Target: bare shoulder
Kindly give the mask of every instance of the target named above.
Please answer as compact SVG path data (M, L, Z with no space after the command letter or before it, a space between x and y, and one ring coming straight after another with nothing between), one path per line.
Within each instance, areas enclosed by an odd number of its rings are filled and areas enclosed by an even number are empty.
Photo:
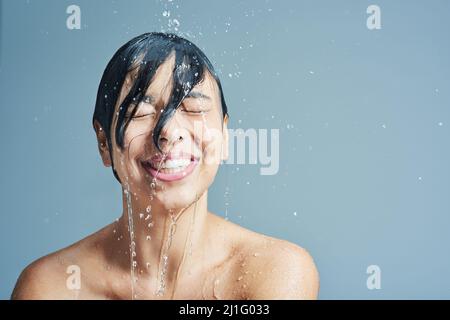
M248 289L247 293L249 299L317 299L319 288L319 275L316 266L312 257L307 250L297 245L287 241L263 236L260 243L245 249L250 251L246 255L250 257L249 267L255 276L248 280Z
M102 232L103 229L67 247L40 258L28 265L21 273L17 281L10 299L18 300L71 299L77 298L77 292L73 286L77 284L71 282L71 275L77 272L82 265L86 265L86 263L89 258L89 249Z
M19 300L52 299L58 299L65 298L60 294L66 290L63 291L65 270L57 261L57 257L58 253L54 253L38 259L30 264L23 270L18 279L10 299Z
M234 235L238 254L236 263L238 292L242 293L239 296L249 299L317 299L319 288L319 275L313 259L307 250L293 243L254 232L233 223L227 221L227 228L230 233Z

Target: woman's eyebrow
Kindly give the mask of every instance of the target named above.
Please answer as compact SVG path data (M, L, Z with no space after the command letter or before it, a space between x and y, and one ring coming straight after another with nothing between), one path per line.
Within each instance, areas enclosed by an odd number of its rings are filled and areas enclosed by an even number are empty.
M188 98L198 98L211 100L212 99L208 96L200 92L196 91L192 91L185 97Z

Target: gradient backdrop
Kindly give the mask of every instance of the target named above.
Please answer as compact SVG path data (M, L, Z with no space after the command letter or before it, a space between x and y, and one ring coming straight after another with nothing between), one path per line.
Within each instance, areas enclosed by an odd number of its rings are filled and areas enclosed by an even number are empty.
M21 270L34 259L72 243L113 221L121 212L121 191L110 170L102 167L91 122L98 83L107 62L118 47L136 35L150 31L171 30L187 37L203 49L220 73L231 116L230 128L278 128L280 132L280 167L277 176L260 176L258 165L223 165L210 193L210 209L222 216L227 208L230 220L256 231L297 243L310 251L321 274L321 299L450 298L450 169L450 80L450 2L445 0L419 1L182 1L11 1L1 1L0 70L1 94L0 144L1 148L0 281L0 298L7 299ZM66 9L71 3L81 7L81 30L68 30ZM371 3L381 7L381 30L368 30L366 9ZM378 265L381 270L381 290L369 290L366 285L368 265ZM169 26L169 18L179 22Z

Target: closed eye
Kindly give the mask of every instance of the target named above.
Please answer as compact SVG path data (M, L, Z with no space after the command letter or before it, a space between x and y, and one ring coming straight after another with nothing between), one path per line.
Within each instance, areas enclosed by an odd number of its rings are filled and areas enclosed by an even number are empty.
M154 113L150 113L152 114L137 115L134 116L133 119L138 118L142 118L147 116L154 115Z
M135 115L130 119L139 119L144 118L150 116L154 117L157 114L154 112L150 112L152 113L142 114ZM130 118L130 117L130 115L126 115L125 118Z
M180 108L181 111L186 113L195 114L203 114L208 112L210 110L198 109L188 109L184 106Z
M155 107L152 105L153 99L153 98L149 96L145 96L142 101L141 101L137 107L138 109L132 117L131 116L131 112L127 114L126 114L125 118L137 119L146 118L144 117L150 116L155 117L156 115Z

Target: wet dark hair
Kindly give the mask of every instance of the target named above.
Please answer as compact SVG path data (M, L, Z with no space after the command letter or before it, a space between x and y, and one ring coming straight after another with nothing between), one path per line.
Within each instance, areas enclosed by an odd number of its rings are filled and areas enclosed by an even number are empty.
M145 94L152 81L157 69L173 52L175 56L175 65L172 78L173 86L168 103L162 110L153 132L153 142L160 152L159 139L162 129L174 114L184 98L188 95L192 88L203 80L205 75L205 69L209 72L215 80L220 92L222 112L224 119L228 114L227 109L220 81L210 61L198 47L188 40L171 33L152 32L143 34L134 38L119 48L106 66L98 89L93 121L98 120L106 135L112 162L111 126L116 104L127 75L133 70L137 71L130 90L118 109L117 123L114 134L118 146L122 149L124 145L124 133L140 102L145 98ZM132 108L130 117L126 117L128 108ZM112 165L113 171L116 178L121 182Z

